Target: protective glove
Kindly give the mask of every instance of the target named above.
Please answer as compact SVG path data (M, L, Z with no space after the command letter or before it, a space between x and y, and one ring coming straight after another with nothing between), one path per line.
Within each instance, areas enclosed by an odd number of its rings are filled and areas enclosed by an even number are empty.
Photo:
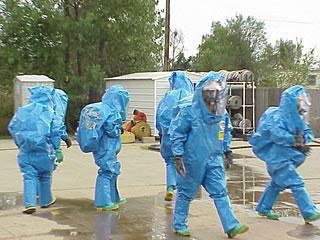
M225 169L229 169L233 163L232 151L227 151L225 152L224 153L224 163Z
M66 143L67 147L68 148L72 146L72 142L70 138L68 136L66 140L62 140Z
M60 147L59 149L57 149L55 150L56 160L57 163L61 163L63 161L64 157L63 153Z
M162 140L162 136L163 135L159 134L159 139L161 145Z
M303 146L304 144L304 135L300 133L300 134L295 135L295 141L294 145L295 147L299 146Z
M175 168L177 172L180 176L185 176L186 174L185 166L184 165L182 156L174 156L174 162Z
M124 132L124 130L122 126L121 129L121 136Z
M309 156L311 153L311 147L307 145L302 145L294 147L299 151L304 154L305 157Z

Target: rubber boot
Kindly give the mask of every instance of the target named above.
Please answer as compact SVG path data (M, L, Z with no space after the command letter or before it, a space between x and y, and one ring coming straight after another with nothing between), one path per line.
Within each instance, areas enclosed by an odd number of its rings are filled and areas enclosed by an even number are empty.
M174 193L173 195L174 189L174 187L173 186L169 186L167 189L167 191L165 197L165 201L172 201L173 197Z
M184 229L182 230L175 230L175 232L177 235L184 236L191 236L191 234L189 230L188 229Z
M119 205L117 204L113 204L114 203L101 207L97 207L96 210L99 211L112 211L117 210L119 209Z
M320 219L320 213L316 212L318 213L315 213L308 217L304 219L305 223L309 223Z
M249 227L245 225L239 224L241 225L239 225L235 227L231 230L228 233L227 231L228 238L232 238L239 234L241 234L247 232L249 229Z
M36 210L37 209L33 206L28 206L30 207L25 207L27 208L23 209L22 213L27 214L31 214L35 212Z
M258 215L266 217L269 219L274 220L279 220L280 216L280 215L271 211L271 212L266 213L262 212L258 212Z

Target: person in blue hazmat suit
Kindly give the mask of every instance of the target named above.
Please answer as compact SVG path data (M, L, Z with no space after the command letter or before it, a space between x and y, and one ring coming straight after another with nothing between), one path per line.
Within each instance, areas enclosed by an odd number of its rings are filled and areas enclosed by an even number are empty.
M52 172L54 168L54 160L61 163L63 159L63 154L60 146L61 138L65 128L64 123L55 111L57 103L54 101L56 89L44 86L37 86L28 89L31 94L28 105L19 108L10 122L8 128L10 133L13 137L15 143L19 149L19 153L17 158L20 170L23 174L24 188L24 208L23 213L30 214L36 212L36 200L37 186L39 186L40 207L45 208L54 204L56 200L51 191L52 176Z
M68 96L67 95L63 90L55 88L52 92L52 98L54 114L54 119L53 117L54 124L52 124L53 128L55 126L59 128L57 129L53 129L53 132L59 132L62 141L63 140L66 144L67 148L71 147L72 146L72 142L66 130L65 120L67 111L68 100ZM57 166L62 162L61 159L63 160L63 152L61 151L59 161L53 154L52 156L54 163L54 169L52 170L56 170ZM43 88L41 86L37 86L31 89L30 90L30 94L37 93L38 89L39 89ZM37 191L37 196L39 196L39 182L38 180Z
M249 140L255 155L266 163L267 169L271 179L259 201L256 210L258 214L274 220L279 220L279 215L271 210L280 192L286 189L291 189L296 202L306 223L319 219L320 215L312 201L304 185L304 181L299 175L296 169L303 163L311 148L307 144L313 140L313 135L308 123L308 116L311 103L304 87L297 85L287 89L282 93L279 107L269 107L260 118L257 130Z
M224 165L226 170L230 169L231 165L233 164L233 160L231 147L232 135L232 126L229 114L225 109L224 118L225 125L224 134L223 146L224 148Z
M189 236L190 232L187 225L187 221L190 203L201 184L213 199L225 232L229 237L233 237L238 234L246 232L249 228L245 225L240 224L234 215L228 195L224 171L224 163L223 156L224 148L223 144L225 127L224 118L227 89L227 85L223 76L216 72L211 72L202 78L196 86L194 95L191 104L186 104L182 106L176 117L171 122L169 132L177 175L177 193L174 211L173 223L173 227L176 234L185 236Z
M191 81L188 77L186 73L181 71L174 71L169 78L170 89L160 101L157 109L156 116L156 127L159 132L160 140L160 152L162 157L165 161L166 167L166 190L165 201L172 201L173 197L173 193L176 188L176 171L174 166L173 157L168 131L172 118L173 114L173 110L176 106L179 101L189 95L193 93L193 85Z
M126 198L120 198L117 186L117 179L120 172L120 163L117 159L117 155L120 151L121 145L122 122L126 120L126 109L129 100L128 93L121 85L114 85L107 89L102 98L102 102L95 103L87 105L81 112L78 133L77 137L81 150L85 152L92 152L96 164L99 168L96 180L95 193L95 205L96 209L101 211L116 210L119 208L119 204L127 202Z
M63 90L55 88L53 92L53 100L55 116L54 121L58 122L57 126L59 126L60 136L62 140L66 143L67 148L71 147L72 146L72 142L66 130L65 120L67 111L68 100L68 96L67 95Z

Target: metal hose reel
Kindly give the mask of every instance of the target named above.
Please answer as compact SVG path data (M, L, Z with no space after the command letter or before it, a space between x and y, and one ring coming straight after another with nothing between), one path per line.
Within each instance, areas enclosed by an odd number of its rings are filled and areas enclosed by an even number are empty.
M231 107L229 108L236 110L241 108L242 104L242 100L240 96L230 96L228 99L227 103L227 107Z
M232 71L220 70L219 73L223 76L225 77L226 81L243 82L250 82L254 81L254 75L251 71L244 69L242 70Z
M231 123L232 121L232 126L234 127L247 128L251 128L252 126L252 122L248 119L243 119L243 118L242 114L238 113L236 113L232 118Z
M252 124L250 120L248 119L244 119L239 122L239 127L247 129L245 128L251 128L252 126Z

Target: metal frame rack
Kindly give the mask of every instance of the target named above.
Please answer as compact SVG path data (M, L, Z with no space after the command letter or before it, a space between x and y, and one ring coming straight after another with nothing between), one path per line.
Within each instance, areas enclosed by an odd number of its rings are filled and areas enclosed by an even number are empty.
M244 122L240 125L242 126L233 126L234 129L239 129L242 131L242 135L245 136L246 133L247 135L248 130L255 130L255 82L253 81L245 82L241 81L243 82L229 81L231 82L227 82L230 86L229 91L229 95L233 96L232 95L232 91L235 89L242 89L242 106L241 104L242 112L242 117ZM247 127L245 122L246 120L249 116L247 116L247 111L245 111L249 108L252 108L252 119L251 127ZM247 99L246 89L252 89L252 99L250 99L251 104L247 104L248 101L249 103L249 99ZM236 111L239 112L239 110L235 110L230 107L228 108L229 110L230 116L232 119L232 111ZM233 86L238 86L240 87L233 88Z

